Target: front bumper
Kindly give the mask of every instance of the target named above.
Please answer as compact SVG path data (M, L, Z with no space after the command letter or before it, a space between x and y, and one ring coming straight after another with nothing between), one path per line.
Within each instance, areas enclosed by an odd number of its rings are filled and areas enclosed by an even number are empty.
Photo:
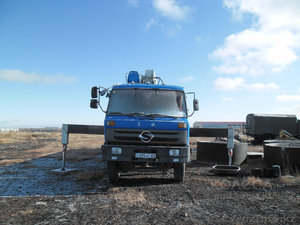
M135 146L129 145L131 146L123 145L102 145L102 159L105 161L131 162L140 162L163 163L188 163L190 160L190 147L167 146ZM151 155L155 154L155 158L140 158L136 157L136 153L140 153L151 154ZM121 154L112 154L112 148L114 147L121 148L122 150ZM170 155L170 150L172 149L179 150L179 154L176 156Z

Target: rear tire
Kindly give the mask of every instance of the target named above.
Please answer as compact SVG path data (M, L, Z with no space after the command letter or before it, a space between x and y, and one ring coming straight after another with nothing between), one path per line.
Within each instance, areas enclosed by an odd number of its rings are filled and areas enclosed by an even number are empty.
M182 182L184 180L185 174L185 163L177 163L179 164L174 164L174 180L177 182Z
M120 175L118 166L117 162L109 161L108 160L107 164L108 180L112 183L118 182Z

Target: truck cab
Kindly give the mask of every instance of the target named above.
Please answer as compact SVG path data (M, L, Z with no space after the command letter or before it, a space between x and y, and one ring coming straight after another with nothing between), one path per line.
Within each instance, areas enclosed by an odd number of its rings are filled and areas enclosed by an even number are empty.
M145 75L142 75L135 71L129 72L126 77L127 83L123 84L115 85L109 90L101 87L92 87L92 97L97 99L91 99L91 108L96 108L100 104L100 100L99 96L105 95L109 98L104 125L105 144L102 147L102 160L107 161L108 179L112 182L117 182L121 172L136 171L144 172L155 171L166 171L174 167L174 177L175 181L183 181L185 173L185 164L190 161L189 130L188 113L186 99L186 94L182 87L171 85L165 85L160 78L156 77L154 70L146 70ZM194 95L193 103L194 111L198 109L198 102L195 98L195 93L188 93Z

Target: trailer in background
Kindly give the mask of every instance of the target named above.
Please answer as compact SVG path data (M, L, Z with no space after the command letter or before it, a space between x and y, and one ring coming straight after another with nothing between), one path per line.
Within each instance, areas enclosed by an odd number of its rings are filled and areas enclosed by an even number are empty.
M299 134L299 128L300 124L295 115L273 114L248 114L246 118L246 134L252 136L257 140L264 141L264 140L275 139L277 135L278 136L280 131L283 130L287 131L287 132L293 136L293 137L298 138Z

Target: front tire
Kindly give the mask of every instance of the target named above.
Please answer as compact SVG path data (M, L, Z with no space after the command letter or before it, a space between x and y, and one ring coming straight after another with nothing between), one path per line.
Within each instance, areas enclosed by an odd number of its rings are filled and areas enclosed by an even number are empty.
M177 182L182 182L184 180L185 174L185 163L176 163L178 164L174 164L174 180Z
M108 176L108 180L112 183L118 182L120 175L118 166L117 162L109 161L107 163L107 170Z

